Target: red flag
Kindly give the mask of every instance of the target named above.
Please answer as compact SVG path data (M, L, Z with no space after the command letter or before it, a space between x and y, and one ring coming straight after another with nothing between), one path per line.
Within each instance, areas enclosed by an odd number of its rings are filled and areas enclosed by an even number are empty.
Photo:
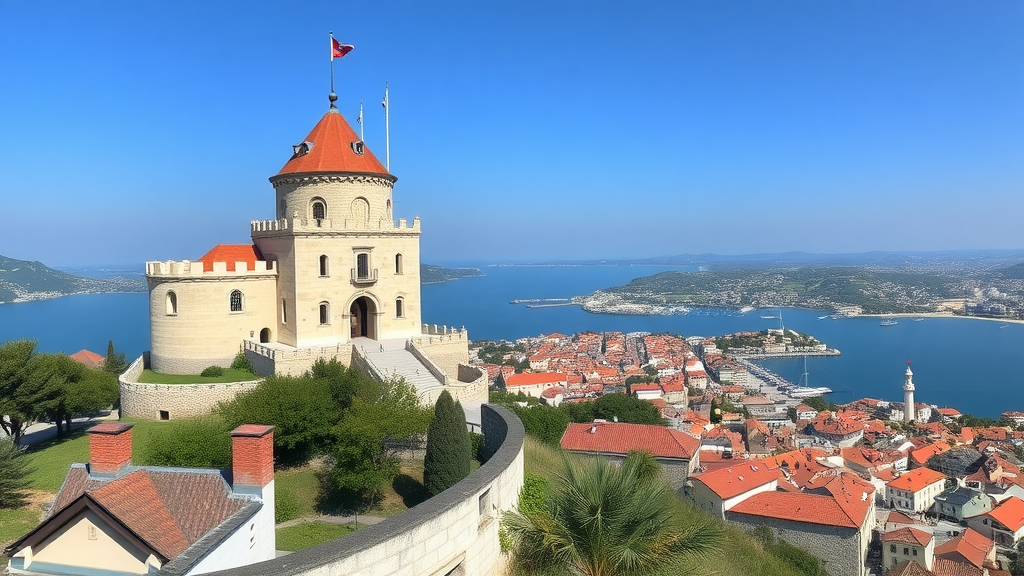
M331 39L332 43L332 48L331 59L340 58L344 56L351 51L355 46L347 44L342 44L337 40L332 37Z

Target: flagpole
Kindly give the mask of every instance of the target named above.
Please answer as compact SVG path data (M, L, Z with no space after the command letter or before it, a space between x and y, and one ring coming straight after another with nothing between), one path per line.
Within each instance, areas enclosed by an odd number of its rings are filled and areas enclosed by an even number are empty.
M390 157L389 134L389 112L388 89L388 82L386 82L384 101L385 117L385 124L386 132L385 136L386 148L386 169L390 172Z
M330 61L330 94L329 99L331 103L330 107L335 109L335 102L337 98L334 88L333 63L334 57L334 47L333 31L328 32L330 37L329 46L331 56Z
M359 117L360 131L360 141L365 141L364 136L363 110L363 100L361 97L360 102Z

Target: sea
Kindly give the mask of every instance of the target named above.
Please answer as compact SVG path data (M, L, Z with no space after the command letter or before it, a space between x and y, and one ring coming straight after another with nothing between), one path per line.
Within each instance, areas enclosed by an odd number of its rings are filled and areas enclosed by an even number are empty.
M826 386L835 391L826 398L837 404L864 397L900 401L907 360L912 363L917 400L979 416L994 417L1007 410L1024 410L1024 324L961 318L900 318L895 326L880 326L879 318L867 317L833 319L824 311L786 308L759 309L743 314L731 309L694 309L684 315L664 316L593 314L573 305L527 309L526 304L509 304L513 300L569 298L626 283L634 278L671 270L694 271L693 267L634 265L490 265L478 263L445 263L451 266L476 266L486 275L422 286L423 319L425 323L468 329L471 340L511 340L555 332L608 331L670 333L686 336L712 336L741 331L784 327L811 335L842 352L841 356L807 357L807 385ZM38 351L73 353L84 348L104 355L109 339L131 359L149 348L148 295L144 293L81 295L29 302L0 304L0 342L21 338L36 339ZM762 365L795 383L804 372L804 358L761 360Z

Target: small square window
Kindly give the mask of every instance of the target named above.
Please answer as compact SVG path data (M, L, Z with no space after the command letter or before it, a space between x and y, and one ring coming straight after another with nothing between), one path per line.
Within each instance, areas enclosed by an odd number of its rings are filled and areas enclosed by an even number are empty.
M159 410L159 419L162 420L169 420L169 412L166 410Z

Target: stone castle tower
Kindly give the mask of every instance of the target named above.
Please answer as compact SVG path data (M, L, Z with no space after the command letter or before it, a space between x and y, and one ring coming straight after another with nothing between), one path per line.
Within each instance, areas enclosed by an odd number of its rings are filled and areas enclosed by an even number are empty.
M904 422L908 423L915 420L915 411L914 396L915 386L912 380L913 374L910 367L909 360L905 374L905 382L903 387L904 393Z
M463 388L464 403L478 396L486 401L486 373L479 391L479 378L468 365L468 337L465 331L421 325L420 287L419 218L393 220L392 197L396 180L359 138L333 104L301 143L294 145L282 169L269 179L275 190L276 220L251 222L252 245L218 245L196 261L146 262L150 299L151 339L150 366L159 373L194 374L211 365L227 366L242 349L258 373L300 374L320 358L336 358L347 364L355 362L382 378L399 373L415 383L425 401L431 401L443 386L474 384L472 393ZM432 376L433 382L415 382L419 377Z

